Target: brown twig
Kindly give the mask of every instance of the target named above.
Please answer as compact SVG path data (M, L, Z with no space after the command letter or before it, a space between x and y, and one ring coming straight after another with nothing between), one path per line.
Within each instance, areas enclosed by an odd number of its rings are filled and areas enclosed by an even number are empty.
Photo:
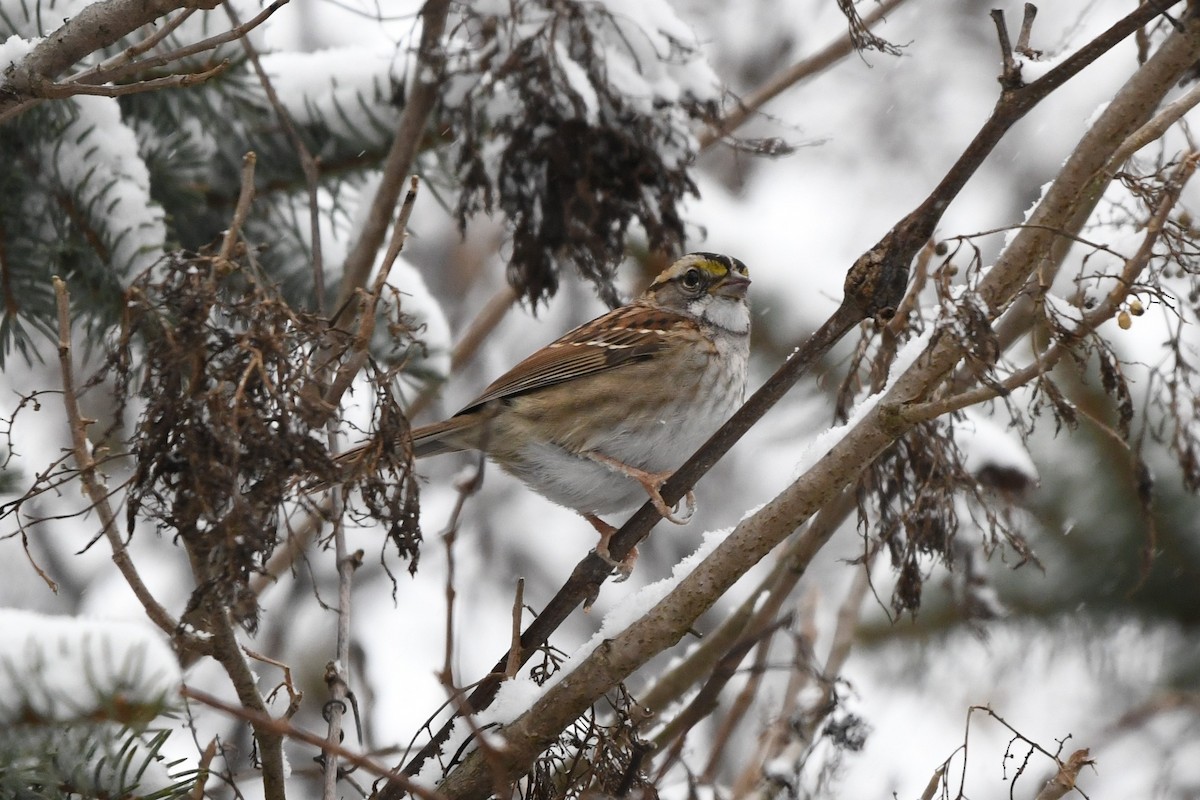
M74 378L71 347L70 300L65 282L55 275L52 280L56 298L59 336L58 349L62 378L64 407L72 439L73 454L78 465L80 480L101 522L103 533L110 543L113 561L145 611L149 619L170 637L178 633L178 623L154 597L141 579L120 536L114 511L108 500L108 492L101 483L86 432L87 428L94 420L85 419L80 412Z
M206 796L205 791L212 764L217 752L219 739L215 737L208 742L201 754L196 769L196 780L188 793L189 800L203 800Z
M329 691L329 699L326 704L327 734L326 740L333 745L342 741L342 719L346 712L346 701L353 698L349 685L351 633L351 594L353 575L363 561L363 551L348 552L342 515L338 514L334 522L334 538L338 580L338 604L334 660L328 663L325 672L325 681ZM336 796L336 785L338 777L337 753L327 749L322 765L323 771L323 800L333 800Z
M768 657L770 653L773 636L769 636L760 641L755 650L755 654L746 683L736 696L713 738L708 761L701 776L701 783L711 785L717 778L720 768L730 756L726 749L736 730L750 709L762 683L762 679L768 668Z
M709 673L723 652L733 647L739 637L749 632L760 630L779 614L791 593L803 576L809 559L831 537L854 508L853 494L844 492L837 500L824 507L801 533L796 536L779 556L770 572L736 609L725 618L717 629L707 634L702 642L691 650L688 655L663 673L639 697L640 704L649 710L649 716L636 722L641 726L654 715L678 700L696 683Z
M445 584L446 610L444 636L445 640L443 666L439 677L444 686L457 697L461 692L455 686L453 674L453 658L455 639L454 610L456 598L454 546L460 526L460 518L468 498L474 495L482 485L485 461L483 454L479 453L476 463L471 474L458 481L456 485L457 493L456 501L442 533L447 556L447 572Z
M941 765L935 770L924 790L919 800L933 800L937 792L938 787L940 786L944 778L946 771L945 765Z
M422 27L412 81L393 141L383 166L383 176L359 236L346 258L339 294L334 307L339 308L352 300L356 291L365 284L403 188L405 177L412 173L415 160L428 119L439 96L441 85L445 78L445 53L441 42L451 0L426 0L420 12Z
M110 67L102 64L92 70L86 70L70 78L71 81L96 83L121 80L133 74L150 69L154 69L216 48L223 44L243 38L250 32L261 25L290 0L275 0L259 13L244 23L237 24L229 30L167 52L126 63L115 64Z
M210 68L194 73L182 73L152 78L132 83L111 85L98 85L87 83L75 83L39 82L35 88L37 99L45 100L62 99L80 95L110 97L118 97L171 88L185 88L202 83L225 71L229 65L229 61L223 61Z
M907 422L922 422L1008 394L1049 372L1076 345L1118 314L1140 276L1148 267L1153 251L1184 188L1193 175L1200 160L1200 153L1188 153L1167 182L1162 199L1146 225L1143 238L1136 253L1127 259L1111 290L1068 331L1039 352L1031 364L1012 373L1003 379L936 400L909 405L900 412Z
M182 8L212 9L219 0L102 0L83 8L33 48L28 55L5 75L6 90L0 97L0 123L8 119L11 111L25 101L39 96L39 88L49 84L72 65L90 54L113 44L132 32L166 14Z
M266 800L285 800L286 796L283 738L268 710L264 699L259 691L257 677L251 669L237 639L237 635L227 609L212 609L205 615L212 638L210 653L226 671L253 731L262 772L263 793Z
M319 735L299 728L284 720L274 718L267 714L223 701L215 696L185 685L180 691L182 696L267 730L272 730L278 735L316 747L328 752L336 753L339 758L371 774L404 783L406 790L422 800L447 800L436 790L428 788L392 770L359 753L349 750L341 745L329 742Z
M1036 796L1034 800L1058 800L1074 789L1080 772L1084 767L1096 763L1089 758L1089 750L1085 748L1073 752L1064 763L1060 763L1058 771L1044 786Z
M706 149L730 134L742 125L768 102L788 89L816 76L832 65L855 51L854 40L849 32L818 52L802 60L768 80L739 102L736 108L699 135L700 150ZM907 0L882 0L861 21L863 26L869 29Z
M292 677L291 668L285 663L257 652L243 645L241 649L247 657L278 668L283 674L283 680L267 697L267 701L271 701L281 687L287 692L289 699L288 708L283 715L286 720L292 718L298 711L304 695L303 691L296 688Z
M325 298L323 253L320 226L320 210L318 206L319 163L304 142L290 114L280 100L273 84L262 65L257 51L249 37L241 36L240 41L279 123L297 155L305 180L308 197L312 261L311 265L315 300L318 311L323 311ZM240 28L242 23L232 4L227 0L223 0L224 9L235 29Z
M1033 3L1027 2L1024 5L1022 22L1015 50L1019 54L1029 57L1030 56L1038 55L1038 52L1032 49L1030 44L1031 40L1032 28L1037 15L1037 8Z
M148 35L140 41L129 46L119 53L100 63L69 76L64 82L76 82L85 83L110 81L114 79L107 72L129 64L137 57L151 50L168 37L195 13L196 8L189 8L176 15L156 24Z
M254 175L257 158L255 152L249 151L243 158L243 164L239 194L234 214L223 238L222 244L218 253L218 259L223 262L228 262L232 255L236 242L252 204L255 190L254 181Z
M361 315L358 320L358 328L353 345L353 353L341 365L322 398L326 408L333 409L337 407L342 396L357 376L369 356L369 346L374 333L378 306L388 275L407 239L409 221L414 208L419 186L419 179L415 175L410 178L410 185L393 228L390 243L367 298L365 307L358 309ZM333 323L343 311L351 307L344 303L334 316Z
M667 744L671 745L658 767L659 777L663 776L669 768L682 754L686 736L697 724L716 710L720 694L736 674L739 666L752 649L757 647L763 655L759 657L765 659L765 653L775 632L790 623L790 618L775 620L763 630L741 637L716 663L697 693L685 707L657 733L653 741L654 749L661 751Z
M512 614L511 642L508 662L504 673L507 680L515 677L521 665L520 658L521 653L520 638L524 606L524 596L525 580L522 576L517 579Z
M239 38L260 25L289 0L276 0L272 4L246 23L223 33L168 52L136 61L131 59L157 45L189 17L201 6L192 3L180 14L157 26L151 35L102 63L76 73L63 80L61 84L86 84L91 85L122 80L136 73L166 65L214 48L222 44ZM19 100L11 105L0 104L0 124L45 101L40 97Z

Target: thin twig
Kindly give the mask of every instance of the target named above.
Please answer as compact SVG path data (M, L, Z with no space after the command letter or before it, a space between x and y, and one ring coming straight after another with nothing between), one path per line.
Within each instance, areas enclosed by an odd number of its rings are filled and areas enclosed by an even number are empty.
M177 622L154 597L140 577L119 534L115 513L109 502L107 491L100 481L86 432L87 428L94 420L85 419L80 412L74 378L71 348L70 297L65 283L59 276L53 276L52 281L56 297L59 339L58 348L62 378L64 407L72 439L74 457L79 467L80 480L101 522L103 532L110 544L114 562L151 621L169 636L177 635L179 627Z
M940 786L944 778L946 770L945 765L940 765L934 772L924 790L919 800L933 800L937 792L938 787Z
M863 562L855 572L852 582L838 611L834 633L822 671L825 680L832 682L840 675L851 650L861 614L862 604L870 589L870 578L871 568L880 549L875 547L865 558Z
M144 70L157 68L216 48L222 44L245 38L248 33L261 25L276 12L290 1L288 0L275 0L258 14L246 22L235 26L227 31L158 55L148 57L141 60L112 68L86 77L89 82L120 80L127 76Z
M234 246L250 210L255 191L254 176L257 157L253 151L249 151L244 155L239 194L234 214L224 236L217 258L222 262L228 262L233 254Z
M163 21L159 21L145 38L129 46L119 53L100 63L69 76L64 82L93 82L93 78L102 81L110 81L112 77L104 77L106 70L112 70L133 62L135 58L151 50L164 40L195 13L196 9L188 7L180 13Z
M1143 238L1136 253L1125 261L1121 274L1116 277L1112 289L1063 336L1055 340L1039 353L1031 364L1012 373L1008 377L936 400L906 406L898 412L910 423L927 421L961 409L1006 395L1045 374L1056 365L1079 342L1117 315L1141 273L1148 267L1153 251L1184 188L1193 175L1200 160L1200 153L1187 153L1167 182L1162 199L1146 226Z
M243 645L241 649L248 657L266 664L277 667L283 674L283 681L266 697L269 702L282 687L289 696L288 708L283 715L286 720L292 718L298 711L304 695L303 691L296 688L292 676L291 669L286 663L257 652Z
M205 790L210 772L212 762L216 756L219 739L214 736L204 748L196 767L196 780L187 795L190 800L203 800L207 796Z
M370 207L362 229L344 264L342 280L335 308L352 301L359 288L365 285L379 248L383 241L404 184L405 177L411 174L428 119L439 97L442 83L445 79L445 53L442 41L451 0L426 0L421 11L422 28L412 82L391 147L383 165L383 176Z
M164 39L196 11L196 7L188 8L178 15L159 25L151 35L104 62L76 73L63 80L61 84L90 85L119 81L131 75L178 61L182 59L214 48L224 43L238 39L261 24L289 0L276 0L272 4L246 23L223 33L171 51L134 62L131 58L152 48ZM0 103L0 124L19 115L44 102L43 98L31 97L7 105Z
M262 772L263 793L266 800L286 800L284 755L282 734L274 724L264 724L264 720L275 723L258 688L258 678L250 667L237 639L237 635L227 609L212 609L205 615L212 638L211 654L225 670L252 727Z
M306 145L287 109L280 100L273 84L262 65L257 50L248 36L242 36L240 42L256 74L268 101L288 139L296 153L305 179L308 196L313 280L315 301L319 312L324 310L325 295L322 241L320 226L320 210L318 206L319 164ZM222 0L225 10L235 29L241 27L240 17L229 0Z
M767 81L739 102L736 108L698 136L701 151L706 149L730 134L742 125L768 102L786 90L819 74L832 65L855 51L853 38L848 32L818 52L800 61ZM883 0L861 19L864 28L869 29L907 0Z
M1075 751L1070 755L1065 763L1060 763L1058 771L1044 786L1036 796L1034 800L1059 800L1075 788L1079 772L1086 766L1095 764L1089 757L1089 750L1085 748Z
M212 8L220 0L102 0L83 7L54 32L44 38L14 67L5 74L6 91L0 98L0 123L6 120L13 109L27 99L37 96L37 86L50 82L86 56L113 44L134 31L164 15L182 7Z
M484 454L480 452L471 473L456 482L457 498L442 534L447 556L447 572L445 586L446 607L444 656L440 679L447 690L453 692L453 696L457 697L462 694L456 687L453 674L453 656L455 640L454 612L456 596L454 546L460 526L460 519L467 500L477 492L482 485L485 463Z
M989 13L995 24L997 36L1002 58L1002 67L1001 84L1007 89L1013 89L1020 88L1021 84L1020 75L1021 69L1015 60L1003 10L999 9L994 9Z
M338 580L338 601L335 649L335 658L326 666L325 681L329 691L329 699L325 706L328 725L326 740L332 745L342 742L342 719L346 712L346 700L352 696L350 688L351 602L353 575L363 561L363 550L348 553L342 514L337 514L334 519L334 538ZM327 749L322 765L323 771L323 800L335 800L338 775L337 754Z
M1148 144L1162 137L1169 128L1181 119L1188 112L1200 104L1200 82L1190 88L1185 94L1163 108L1150 120L1143 125L1126 139L1109 160L1108 171L1112 174L1131 157Z
M83 83L64 83L42 82L35 85L36 97L45 100L64 99L80 95L110 97L118 97L172 88L185 88L202 83L225 71L229 65L229 61L223 61L210 68L194 73L184 73L158 77L132 83L111 85L99 85Z
M1027 2L1024 5L1022 22L1014 52L1026 56L1032 56L1038 54L1030 46L1032 34L1032 28L1037 15L1037 8L1033 3Z
M410 185L393 228L390 243L379 269L364 308L357 309L361 314L358 320L358 328L353 345L353 352L341 365L322 398L327 408L336 408L342 396L357 376L369 356L369 347L375 328L378 305L386 280L395 261L402 250L407 239L409 221L414 208L419 186L419 179L415 175L410 178ZM349 304L343 304L339 311L350 308ZM333 323L338 318L335 312Z
M508 663L505 670L505 677L510 679L516 675L521 665L520 658L521 650L520 641L521 627L523 616L524 604L523 600L524 596L525 580L522 576L517 581L512 612L511 642Z
M768 659L775 629L771 629L770 634L758 643L747 681L735 698L719 727L709 750L710 755L701 777L701 784L711 785L717 778L720 767L731 757L726 748L733 734L752 706L755 697L762 683L762 679L768 667Z
M185 698L195 701L266 730L271 730L281 736L335 753L339 758L371 774L404 784L404 789L422 800L447 800L443 795L359 753L350 750L338 744L330 744L324 737L297 727L286 721L274 718L266 714L226 702L206 692L184 685L179 692Z

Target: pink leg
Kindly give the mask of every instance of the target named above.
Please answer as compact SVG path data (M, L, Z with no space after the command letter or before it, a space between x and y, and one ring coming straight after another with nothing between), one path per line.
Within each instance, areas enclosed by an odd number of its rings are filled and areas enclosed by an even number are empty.
M671 471L652 473L633 467L614 458L592 451L588 451L581 454L587 457L637 481L643 486L656 509L663 518L677 525L684 525L689 522L695 511L695 497L693 492L689 490L684 499L686 512L684 517L676 517L672 509L667 506L659 491L662 485L672 475Z
M628 579L638 558L638 550L636 546L632 548L625 558L619 562L614 560L609 551L609 542L618 529L599 519L595 514L583 514L584 518L595 528L600 535L600 540L595 549L597 555L620 573L615 582L621 582Z

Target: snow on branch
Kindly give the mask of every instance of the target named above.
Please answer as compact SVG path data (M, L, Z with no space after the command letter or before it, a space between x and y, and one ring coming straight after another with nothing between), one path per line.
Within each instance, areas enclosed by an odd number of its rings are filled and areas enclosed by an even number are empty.
M165 711L175 698L182 680L179 665L167 641L147 623L50 616L17 609L0 609L0 627L6 634L0 638L0 722L6 725L58 723L102 719L126 724L143 723Z

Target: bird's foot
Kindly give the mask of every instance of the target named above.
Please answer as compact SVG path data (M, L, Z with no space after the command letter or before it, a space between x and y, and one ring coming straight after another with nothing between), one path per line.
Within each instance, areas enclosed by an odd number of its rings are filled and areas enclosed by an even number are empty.
M673 475L672 471L652 473L631 466L617 459L595 452L586 452L587 457L635 480L645 489L651 501L662 518L676 525L687 525L695 513L696 505L694 492L689 490L683 499L685 514L676 517L675 510L678 504L673 508L667 505L660 492L662 485Z
M600 519L595 514L583 514L584 518L600 533L600 539L594 550L599 557L613 568L618 575L614 582L619 583L628 579L632 573L633 569L638 557L638 550L635 545L623 559L618 561L612 557L609 551L609 542L618 529Z

